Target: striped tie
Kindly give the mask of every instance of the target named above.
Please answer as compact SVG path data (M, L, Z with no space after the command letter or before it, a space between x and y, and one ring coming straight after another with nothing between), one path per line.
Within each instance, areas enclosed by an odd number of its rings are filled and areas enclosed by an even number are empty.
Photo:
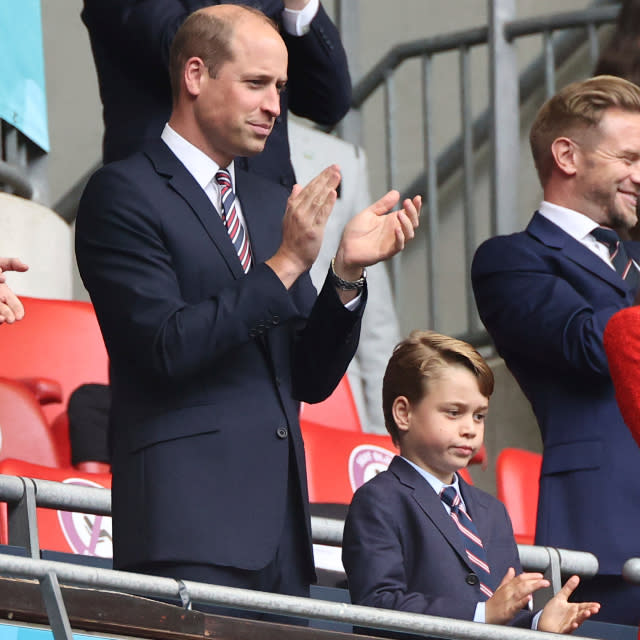
M612 229L604 227L596 227L591 233L598 241L606 246L609 251L611 262L616 270L632 291L636 291L640 283L640 276L637 269L633 263L632 259L628 257L624 245L621 241L617 233Z
M231 177L228 171L224 169L220 169L215 175L216 180L220 186L221 192L222 214L222 218L240 260L244 273L248 273L251 265L251 252L248 240L247 235L237 212L235 195L232 186Z
M493 595L493 590L488 586L493 584L483 545L476 528L470 517L461 506L461 499L454 486L444 486L439 497L451 508L451 516L460 531L469 561L475 569L479 579L479 586L482 593L488 598Z

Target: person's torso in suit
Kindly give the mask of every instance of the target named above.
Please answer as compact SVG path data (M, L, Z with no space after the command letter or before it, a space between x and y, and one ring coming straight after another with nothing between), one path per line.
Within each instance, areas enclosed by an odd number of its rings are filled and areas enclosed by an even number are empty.
M618 274L599 257L540 214L536 214L525 232L490 239L478 248L472 267L472 281L480 316L501 355L530 402L538 420L544 445L536 539L535 543L593 552L599 557L601 573L619 573L625 559L637 553L636 527L640 525L640 481L635 470L640 464L640 455L618 410L603 344L603 333L608 320L616 311L633 304L633 295ZM637 260L640 255L637 243L627 243L627 251Z
M77 222L76 247L80 272L93 301L110 357L112 394L111 437L113 460L114 557L119 566L148 561L206 562L250 569L260 568L272 557L282 528L289 464L295 464L302 501L307 505L304 454L297 416L298 400L316 401L329 394L342 375L356 347L360 314L345 310L331 286L318 297L306 273L288 291L264 262L279 248L287 191L278 185L237 170L236 185L251 243L254 265L245 277L226 229L208 197L164 143L158 140L148 151L106 166L94 175L83 194Z

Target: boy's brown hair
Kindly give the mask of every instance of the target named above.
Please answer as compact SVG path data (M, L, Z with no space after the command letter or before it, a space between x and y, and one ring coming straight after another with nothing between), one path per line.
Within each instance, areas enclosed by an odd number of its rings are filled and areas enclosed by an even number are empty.
M480 392L489 399L494 389L494 378L492 370L481 355L469 344L460 340L431 331L413 331L410 336L396 346L386 368L383 383L383 410L386 427L394 443L398 445L399 430L393 417L392 409L395 399L400 396L405 396L412 405L417 405L428 392L428 384L430 380L437 379L444 369L455 364L462 365L472 372L477 379Z

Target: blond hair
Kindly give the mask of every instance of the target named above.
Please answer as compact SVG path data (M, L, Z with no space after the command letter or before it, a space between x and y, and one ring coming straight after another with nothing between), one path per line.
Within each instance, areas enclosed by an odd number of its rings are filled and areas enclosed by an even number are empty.
M540 181L543 187L550 176L554 161L551 150L552 142L561 136L574 137L591 129L596 130L606 110L612 108L616 108L633 113L640 113L640 88L631 82L618 77L601 75L567 85L562 90L545 102L538 112L530 131L530 146Z

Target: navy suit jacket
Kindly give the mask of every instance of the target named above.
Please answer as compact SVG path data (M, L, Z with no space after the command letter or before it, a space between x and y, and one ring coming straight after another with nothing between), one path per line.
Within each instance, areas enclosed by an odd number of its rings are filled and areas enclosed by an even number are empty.
M221 0L84 0L82 19L88 30L97 72L104 119L103 159L105 163L122 158L144 148L146 142L157 139L169 117L172 103L168 72L169 48L177 29L191 12L205 6L222 4ZM287 127L287 110L323 125L334 125L348 112L351 100L351 85L346 55L336 28L321 5L306 35L297 37L280 30L289 54L288 87L281 95L281 111L263 152L251 158L237 159L236 165L275 181L291 189L295 181L290 155ZM251 3L235 0L234 4L249 4L262 10L277 22L281 21L283 0L260 0Z
M486 599L480 591L479 582L467 557L460 532L436 493L424 478L402 458L395 457L388 468L358 489L353 497L345 524L343 543L343 562L347 575L352 602L356 604L445 617L473 620L477 603ZM520 573L521 567L510 521L503 505L497 499L459 479L460 488L466 507L482 540L496 588L510 566ZM519 626L531 626L532 613L524 610L514 621Z
M618 310L633 304L633 297L618 274L591 251L537 212L524 232L490 239L478 248L472 267L472 282L480 316L501 355L531 403L539 425L544 447L536 537L536 544L593 552L598 557L601 574L620 574L625 559L638 555L638 531L640 527L640 452L623 421L616 400L603 343L603 333L608 320ZM638 261L640 256L638 243L625 243L628 253Z
M207 563L247 569L262 569L273 557L283 526L289 464L293 464L306 513L307 496L303 445L298 420L298 401L315 402L328 396L344 373L357 345L363 305L351 313L342 305L332 285L325 286L318 297L306 272L288 291L264 261L273 255L281 243L281 224L288 192L281 186L239 170L236 174L236 188L247 224L255 264L245 276L226 229L209 198L165 144L159 140L147 151L103 167L91 178L82 197L77 218L76 251L80 272L94 304L111 361L114 560L117 567L160 561ZM299 531L310 539L308 516ZM306 562L312 576L310 542Z

